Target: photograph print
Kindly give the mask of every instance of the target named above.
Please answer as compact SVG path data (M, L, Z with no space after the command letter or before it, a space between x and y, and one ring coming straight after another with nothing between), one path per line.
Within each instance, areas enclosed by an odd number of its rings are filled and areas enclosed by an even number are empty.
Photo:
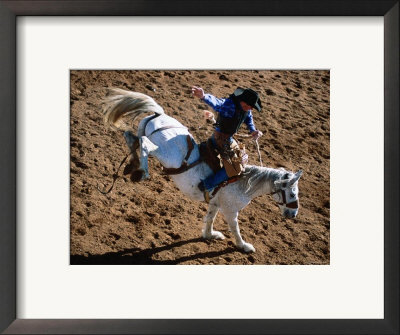
M330 265L330 70L82 70L70 70L70 265Z

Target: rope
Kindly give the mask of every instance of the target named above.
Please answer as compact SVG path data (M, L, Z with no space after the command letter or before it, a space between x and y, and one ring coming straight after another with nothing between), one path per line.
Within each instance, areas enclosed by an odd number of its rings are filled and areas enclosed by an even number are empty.
M260 166L263 167L263 166L260 150L258 140L259 139L255 140L256 147L260 163ZM234 137L245 138L245 139L252 138L252 136L248 134L235 134Z
M258 139L255 140L255 141L258 154L260 163L260 166L263 167L263 165L261 155L259 146Z
M233 135L234 137L245 138L249 138L253 137L249 134L239 134L237 133Z
M114 186L115 182L121 176L118 176L119 171L121 167L129 156L130 156L130 153L126 155L121 162L117 170L113 175L113 179L111 187L106 191L104 186L103 190L100 190L98 183L96 188L99 192L105 195L106 195L109 193L110 193Z

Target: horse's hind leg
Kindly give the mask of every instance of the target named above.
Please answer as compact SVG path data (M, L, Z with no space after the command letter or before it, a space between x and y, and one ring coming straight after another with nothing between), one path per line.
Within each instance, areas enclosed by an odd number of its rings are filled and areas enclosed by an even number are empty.
M127 165L124 171L124 174L128 174L131 173L131 180L135 182L145 179L149 178L148 165L148 155L155 154L158 147L153 143L145 136L138 137L138 136L133 135L130 131L124 132L124 137L128 146L130 149L132 156L131 162ZM140 157L137 153L138 148L140 149Z
M123 133L127 146L129 147L132 157L129 163L126 165L123 173L126 175L130 174L132 176L130 177L133 182L137 182L141 180L142 178L142 171L139 170L140 164L139 156L138 155L137 150L139 147L139 137L136 136L129 131L125 131L124 134Z
M129 131L125 131L124 134L123 134L127 145L129 148L132 155L131 164L132 162L132 168L137 169L138 169L140 164L139 159L137 152L137 150L139 147L139 137L138 137L134 135Z
M149 155L156 155L156 152L158 148L159 147L152 142L145 136L141 136L139 139L140 157L139 159L140 163L139 171L140 169L143 173L142 179L148 179L149 177L148 164L148 159Z
M221 232L213 230L213 223L218 212L218 209L216 205L212 204L208 207L208 211L204 218L204 227L202 231L202 234L203 238L208 239L223 239L225 238L223 234Z

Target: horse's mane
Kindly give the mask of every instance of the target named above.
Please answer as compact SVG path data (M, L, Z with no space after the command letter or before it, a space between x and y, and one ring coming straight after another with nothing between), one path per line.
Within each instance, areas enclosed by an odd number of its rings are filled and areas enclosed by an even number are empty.
M144 94L136 92L132 92L117 88L109 89L108 94L104 101L104 105L103 109L104 115L104 120L105 124L115 129L127 130L131 129L131 125L136 118L143 113L164 114L163 108L159 105L150 97Z
M257 166L247 165L243 173L243 177L240 179L246 184L245 193L250 196L251 196L259 190L267 182L273 183L276 180L280 179L287 171L282 168L277 169Z

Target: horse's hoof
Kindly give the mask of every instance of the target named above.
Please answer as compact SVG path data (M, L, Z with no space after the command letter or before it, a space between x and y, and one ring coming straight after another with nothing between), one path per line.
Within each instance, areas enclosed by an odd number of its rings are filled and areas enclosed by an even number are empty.
M144 171L142 170L137 170L132 172L130 178L132 182L139 182L143 179L144 175Z
M209 239L218 239L222 240L226 238L225 237L221 232L217 231L212 231L210 235L206 234L205 233L203 229L202 234L203 238L211 240Z
M218 239L222 240L226 238L225 237L221 232L217 231L213 231L212 234L212 238L214 239Z
M123 175L126 175L131 174L134 169L134 163L135 162L131 161L125 166L123 173Z
M244 252L248 253L255 252L255 249L252 244L248 243L244 243L242 247L242 248L244 251Z

